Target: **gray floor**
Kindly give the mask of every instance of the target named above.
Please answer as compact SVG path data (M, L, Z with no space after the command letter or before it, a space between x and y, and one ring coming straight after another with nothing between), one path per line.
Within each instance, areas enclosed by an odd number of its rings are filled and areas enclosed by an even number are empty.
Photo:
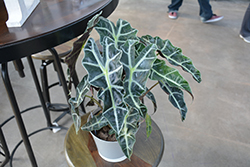
M250 69L249 65L250 59L249 51L250 51L249 45L239 38L239 32L243 16L250 1L211 1L214 13L225 16L222 21L212 24L204 24L200 22L198 14L200 9L196 0L185 0L179 12L179 18L176 20L170 20L167 16L167 5L171 2L164 0L121 0L116 10L109 18L116 23L117 18L122 18L130 22L134 28L139 29L139 36L147 34L154 36L159 36L164 39L168 39L176 46L182 48L184 54L192 59L195 65L202 72L202 83L199 84L193 81L190 75L184 73L185 77L190 83L195 98L193 102L191 98L186 92L185 97L189 111L185 121L181 122L178 110L172 107L168 101L167 96L160 92L159 88L154 89L158 103L158 111L152 117L161 129L165 140L165 151L159 166L162 167L250 167L250 124L250 106L249 102L250 82ZM53 133L48 130L38 133L30 138L39 166L44 167L66 167L63 149L64 137L67 130L62 130L57 133ZM25 68L26 78L20 78L10 62L9 67L9 72L16 96L21 110L39 104L39 102L33 82L28 68ZM46 123L43 114L42 109L38 108L22 115L28 132L30 133L37 129L45 127ZM21 138L14 119L7 124L3 128L4 133L8 143L9 149L12 151L16 144ZM0 123L11 116L12 112L5 89L0 79ZM14 157L13 166L18 167L26 167L31 166L23 145L21 145L16 152ZM65 102L64 97L60 88L53 91L53 101ZM66 116L58 123L63 126L68 127L72 124L71 116ZM83 76L85 72L79 64L77 67L80 71L79 76ZM56 77L51 67L50 72L51 79ZM36 68L39 69L40 61L35 60ZM52 113L53 120L59 113ZM26 59L24 59L25 66L28 67ZM98 36L93 32L94 37Z

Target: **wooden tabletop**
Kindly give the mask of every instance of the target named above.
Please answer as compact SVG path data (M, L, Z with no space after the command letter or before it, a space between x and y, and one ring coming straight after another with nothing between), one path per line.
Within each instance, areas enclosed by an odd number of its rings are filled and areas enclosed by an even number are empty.
M153 120L152 123L152 133L147 140L146 133L146 127L145 123L142 124L136 136L136 141L134 148L134 152L131 158L131 161L127 160L127 159L121 162L117 163L111 163L104 160L100 157L97 151L96 147L92 138L89 132L80 130L78 135L76 135L74 125L70 127L66 135L65 140L64 147L66 159L70 167L108 167L106 166L112 167L116 166L117 167L151 167L151 166L155 167L159 164L163 154L164 148L164 141L163 136L159 128ZM82 125L86 122L88 114L82 117Z
M40 0L40 2L33 12L25 22L22 27L8 28L6 24L0 23L0 63L6 62L18 59L56 46L72 39L78 36L83 33L86 27L87 23L93 16L103 10L103 16L108 17L114 10L118 4L118 0ZM6 21L6 11L3 7L3 3L0 3L0 15L1 17L0 22ZM74 1L82 2L75 5ZM0 0L2 2L4 0Z

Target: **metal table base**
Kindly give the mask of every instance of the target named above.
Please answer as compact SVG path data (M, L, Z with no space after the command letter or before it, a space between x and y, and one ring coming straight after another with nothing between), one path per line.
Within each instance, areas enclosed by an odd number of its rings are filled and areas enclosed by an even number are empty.
M15 96L10 80L8 73L8 63L2 63L1 66L1 74L9 99L10 103L12 107L13 112L15 116L16 121L19 128L20 133L22 137L25 147L31 163L32 165L32 167L34 167L38 166L29 140L25 126L23 120L21 116L20 110ZM28 56L27 58L35 85L44 113L47 122L47 126L50 127L52 127L50 115L48 110L45 104L45 102L42 94L41 89L34 66L31 56Z

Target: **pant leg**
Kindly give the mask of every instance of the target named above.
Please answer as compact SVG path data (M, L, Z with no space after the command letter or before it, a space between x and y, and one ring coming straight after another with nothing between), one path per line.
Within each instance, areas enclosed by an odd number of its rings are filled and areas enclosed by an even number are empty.
M200 7L200 12L199 14L202 20L205 20L203 21L210 19L213 15L212 8L209 2L209 0L198 0Z
M178 11L180 7L182 4L183 0L171 0L171 4L168 6L169 10L169 12L174 11Z
M242 23L240 33L243 37L249 37L250 35L250 3L245 13Z

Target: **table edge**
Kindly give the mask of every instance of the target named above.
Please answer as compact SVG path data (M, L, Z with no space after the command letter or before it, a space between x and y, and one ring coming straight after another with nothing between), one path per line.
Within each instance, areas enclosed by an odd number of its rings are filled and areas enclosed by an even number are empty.
M87 26L88 25L84 23L87 23L93 16L101 11L103 11L102 16L104 17L108 17L116 8L118 4L119 0L109 0L106 4L102 6L97 10L90 14L83 17L78 20L67 25L63 26L45 34L40 35L33 38L30 38L12 43L4 45L0 47L0 56L5 56L4 58L0 58L0 63L4 63L15 60L20 59L45 50L59 45L72 39L82 34ZM60 41L56 40L51 40L58 36L57 34L62 33L68 34L67 31L74 32L60 39ZM41 45L38 50L33 48L35 47L29 47L33 45ZM77 28L78 26L83 28L81 29ZM79 26L82 25L85 24L85 26ZM22 50L22 52L19 51ZM112 10L107 10L110 9Z

